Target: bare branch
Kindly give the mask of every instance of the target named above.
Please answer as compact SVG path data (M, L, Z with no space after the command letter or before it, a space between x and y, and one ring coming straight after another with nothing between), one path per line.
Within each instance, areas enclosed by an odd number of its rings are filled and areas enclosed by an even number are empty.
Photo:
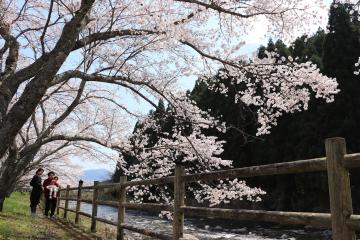
M86 82L84 81L82 81L78 90L78 94L77 95L73 101L63 113L50 125L47 129L43 131L39 137L39 139L48 136L51 132L51 131L67 117L71 114L71 113L76 107L79 103L83 92L85 87Z
M76 50L89 44L98 41L102 41L111 39L116 37L133 36L144 36L152 34L159 34L159 32L149 30L141 29L127 29L123 30L115 31L101 32L95 33L85 37L84 38L77 41L73 49L74 50Z
M43 29L42 35L40 37L40 41L43 55L44 53L45 55L45 49L44 38L49 24L53 8L53 6L54 0L51 0L50 3L50 5L47 19L45 25Z
M16 40L10 33L9 26L2 22L0 22L0 35L4 38L6 42L4 48L5 49L1 51L4 52L8 47L9 51L6 61L5 70L3 74L2 73L3 77L5 77L11 73L15 72L17 65L18 58L19 54L19 44Z

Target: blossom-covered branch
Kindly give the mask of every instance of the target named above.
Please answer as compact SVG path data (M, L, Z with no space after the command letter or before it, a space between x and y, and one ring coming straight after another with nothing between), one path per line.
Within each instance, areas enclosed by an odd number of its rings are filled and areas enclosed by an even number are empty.
M321 1L309 2L305 0L274 1L258 0L243 1L229 0L220 1L192 0L147 1L137 0L132 1L64 0L60 1L34 0L13 1L3 0L0 4L0 140L0 207L7 190L3 187L7 177L17 169L25 168L39 161L47 161L57 156L70 160L71 155L76 154L93 158L97 154L110 159L118 158L118 151L134 154L146 162L137 164L127 170L138 169L145 174L135 175L140 178L162 176L164 172L171 173L177 160L169 156L175 152L183 155L188 172L205 171L231 166L231 161L219 158L223 145L216 138L203 135L203 129L215 128L221 131L226 130L226 125L206 111L200 110L182 88L182 81L188 77L196 78L213 76L220 68L235 81L246 85L246 89L238 93L238 100L258 108L259 135L267 133L284 112L300 111L307 106L311 92L331 102L337 91L335 79L325 78L312 64L299 64L289 60L279 63L269 52L269 57L261 60L256 58L245 62L238 50L246 44L242 39L248 30L258 21L264 21L270 34L292 36L296 31L305 30L311 23L321 21L316 11L321 8ZM138 106L148 106L158 111L157 99L163 99L170 110L165 116L172 118L173 125L170 136L163 135L151 146L147 143L152 140L140 135L136 145L125 140L131 135L129 130L137 120L150 127L154 127L154 121L148 119ZM230 185L227 189L229 199L249 192L243 182L232 182L239 191L235 194ZM220 200L215 191L205 186L203 192L198 184L193 193L201 193L215 203ZM155 162L159 169L155 173L147 170L147 159ZM226 95L227 88L220 87L215 89ZM254 190L251 194L255 200L260 191ZM108 150L99 151L95 144ZM163 197L171 201L164 190Z

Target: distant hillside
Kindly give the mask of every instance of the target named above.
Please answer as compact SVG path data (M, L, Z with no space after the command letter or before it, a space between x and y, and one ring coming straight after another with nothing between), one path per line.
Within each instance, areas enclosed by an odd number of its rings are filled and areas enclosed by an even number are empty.
M97 181L105 181L111 179L111 177L112 173L109 170L105 169L86 169L88 170L84 170L82 175L81 178L82 180L86 182Z

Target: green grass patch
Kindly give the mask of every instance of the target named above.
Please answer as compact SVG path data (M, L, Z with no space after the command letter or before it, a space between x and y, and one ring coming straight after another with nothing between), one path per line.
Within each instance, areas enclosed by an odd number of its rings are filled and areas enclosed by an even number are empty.
M5 200L3 212L0 215L0 240L15 240L50 239L48 240L57 239L73 239L67 232L57 226L52 222L46 218L42 218L42 212L38 209L39 212L37 217L31 217L29 203L30 205L29 197L29 193L24 193L14 192L10 197Z
M4 206L4 212L6 212L14 214L26 215L29 216L30 214L30 206L29 208L30 202L30 197L28 193L25 193L15 192L11 194L10 198L6 199Z

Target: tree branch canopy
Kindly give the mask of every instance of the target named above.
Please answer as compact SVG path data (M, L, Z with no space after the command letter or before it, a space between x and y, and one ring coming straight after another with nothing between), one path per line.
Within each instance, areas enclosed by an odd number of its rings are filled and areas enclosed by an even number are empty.
M318 0L311 4L306 0L273 1L261 0L237 1L233 0L213 1L198 0L138 1L111 0L107 1L83 0L66 1L28 0L23 4L13 4L13 0L3 0L0 4L0 35L2 39L0 53L0 159L4 164L0 166L0 202L2 198L1 185L10 174L11 169L27 169L50 159L69 159L74 155L86 158L122 161L119 152L128 154L144 162L128 167L127 172L134 178L161 176L172 173L175 165L182 161L188 165L186 172L191 173L231 167L233 161L221 159L224 144L214 136L204 135L208 128L224 132L228 127L208 110L200 109L184 88L183 80L197 79L213 91L226 96L231 84L241 84L244 88L236 89L235 101L256 108L257 135L268 134L281 115L306 110L313 95L330 103L338 92L336 80L322 75L316 65L310 62L300 63L293 59L281 59L272 52L265 53L266 57L247 59L239 55L239 50L246 44L241 38L260 20L269 26L269 34L294 37L294 33L307 30L310 23L321 21L321 16L316 12L319 7ZM263 192L254 188L250 188L243 182L234 179L233 184L237 192L248 192L247 197L254 198ZM208 198L218 202L210 185L204 184L194 190L194 196ZM156 123L169 120L168 132L163 134ZM96 145L115 150L116 156L101 150ZM155 140L146 134L148 129L159 134ZM143 110L144 106L152 110L148 116ZM229 86L221 83L227 79L231 79ZM10 179L13 186L19 176ZM215 73L222 77L212 80ZM223 195L230 197L230 190ZM158 166L155 172L150 166ZM132 134L134 124L136 128Z
M49 60L43 65L41 69L30 83L25 87L24 91L18 101L14 105L0 124L0 139L3 143L0 147L0 156L4 155L9 145L15 138L19 131L35 109L48 88L50 82L55 75L59 70L65 60L70 53L81 30L84 25L84 21L90 10L95 0L84 0L79 11L75 15L72 20L65 24L63 31L55 47L49 54Z

